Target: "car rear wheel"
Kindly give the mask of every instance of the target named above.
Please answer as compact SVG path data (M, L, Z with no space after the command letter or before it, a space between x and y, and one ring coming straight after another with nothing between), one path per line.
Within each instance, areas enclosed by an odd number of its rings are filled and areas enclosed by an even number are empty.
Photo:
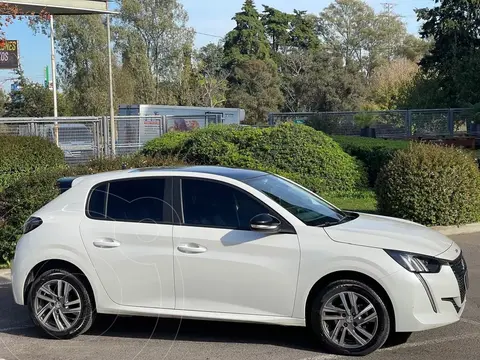
M92 307L92 302L85 286L77 276L64 270L54 269L41 274L33 283L28 294L28 305L31 317L36 326L43 330L48 336L60 339L69 339L81 334L88 330L92 325L94 318L94 310Z
M340 280L332 283L317 294L313 301L310 313L310 325L321 344L330 352L341 355L363 356L373 352L385 344L390 332L390 320L388 311L382 298L370 287L363 283L353 280Z

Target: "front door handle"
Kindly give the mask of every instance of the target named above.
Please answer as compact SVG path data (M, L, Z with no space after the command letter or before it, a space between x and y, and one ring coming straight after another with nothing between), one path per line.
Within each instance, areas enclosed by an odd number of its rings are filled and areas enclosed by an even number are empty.
M93 244L95 247L102 248L116 248L120 246L121 244L117 241L113 239L109 239L105 238L107 239L99 239L93 242Z
M188 254L198 254L203 253L207 251L207 248L204 247L194 243L190 243L188 244L182 244L177 247L178 251Z

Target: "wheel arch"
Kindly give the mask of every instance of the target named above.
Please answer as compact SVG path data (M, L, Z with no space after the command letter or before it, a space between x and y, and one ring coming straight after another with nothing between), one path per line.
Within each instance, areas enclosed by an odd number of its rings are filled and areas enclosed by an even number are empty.
M333 282L339 280L356 280L364 283L376 291L379 296L381 297L385 304L389 313L391 322L391 329L395 330L396 317L393 304L387 292L381 284L371 277L363 273L355 271L337 271L326 275L317 281L311 289L307 297L305 308L305 319L307 326L309 326L310 318L309 313L315 297L324 287Z
M41 274L49 270L58 269L67 271L77 276L82 283L86 288L91 300L93 308L96 309L96 304L95 293L91 284L84 271L74 264L68 261L59 259L48 259L40 262L33 267L30 271L27 277L24 285L23 294L26 303L31 286L36 278Z

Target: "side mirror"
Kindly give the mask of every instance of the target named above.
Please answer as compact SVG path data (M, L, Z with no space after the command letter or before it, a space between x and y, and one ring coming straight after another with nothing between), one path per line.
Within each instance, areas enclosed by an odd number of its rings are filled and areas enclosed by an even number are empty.
M251 219L250 224L252 230L261 232L270 233L275 233L280 230L281 222L276 218L271 215L267 214L259 214Z

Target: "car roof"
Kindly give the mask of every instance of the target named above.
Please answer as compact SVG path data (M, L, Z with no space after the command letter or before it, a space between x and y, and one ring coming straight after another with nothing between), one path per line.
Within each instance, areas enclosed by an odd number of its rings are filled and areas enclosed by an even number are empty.
M269 174L262 171L248 169L236 168L225 167L219 166L185 166L183 167L155 167L134 169L129 171L131 173L140 172L145 173L150 172L155 173L160 172L172 172L172 171L184 173L194 173L209 174L221 176L229 178L240 181L244 181L253 178L263 176Z

